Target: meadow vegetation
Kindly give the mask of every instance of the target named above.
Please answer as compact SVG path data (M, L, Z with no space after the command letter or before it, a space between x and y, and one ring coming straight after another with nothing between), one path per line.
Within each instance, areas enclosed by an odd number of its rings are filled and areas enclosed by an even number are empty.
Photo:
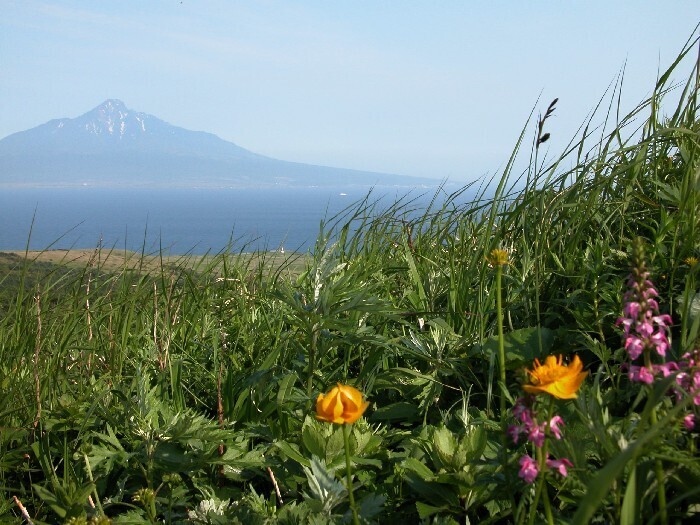
M382 206L371 196L324 223L314 250L270 263L269 256L223 253L204 258L106 266L100 249L83 264L42 266L28 258L1 258L0 388L0 518L13 523L316 523L688 523L700 516L700 338L700 125L698 114L697 40L691 41L649 94L628 116L616 113L622 86L616 85L560 156L545 154L555 102L524 126L511 159L468 205L456 205L457 193L418 213L409 199ZM519 158L530 156L526 171L514 173Z

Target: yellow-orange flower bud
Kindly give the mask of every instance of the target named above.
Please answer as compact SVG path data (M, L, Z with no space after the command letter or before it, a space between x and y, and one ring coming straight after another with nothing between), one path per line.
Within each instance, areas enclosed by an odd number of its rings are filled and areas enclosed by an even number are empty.
M316 404L316 418L319 420L338 424L353 423L359 419L369 405L369 402L363 401L363 396L361 392L354 387L338 383L337 386L333 387L327 394L319 394Z
M508 251L501 249L493 249L487 258L488 262L495 266L503 266L509 264L509 256Z

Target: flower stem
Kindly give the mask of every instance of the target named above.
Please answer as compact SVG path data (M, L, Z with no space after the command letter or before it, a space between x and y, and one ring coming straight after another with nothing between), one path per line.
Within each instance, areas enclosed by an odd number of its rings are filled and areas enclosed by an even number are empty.
M537 512L537 508L542 490L544 481L544 473L540 467L538 475L537 485L533 502L530 509L530 513L528 521L528 525L534 525L535 516ZM542 450L538 449L537 452L538 465L542 466Z
M307 388L307 397L312 400L313 386L313 377L315 372L315 368L316 352L318 341L318 333L317 326L314 324L312 328L312 334L308 357L308 365Z
M544 440L541 448L537 449L538 469L538 483L536 489L535 498L532 505L528 523L529 525L533 524L542 491L544 490L544 496L543 503L548 525L554 524L545 478L547 467L546 461L549 454L548 450L549 446L549 423L551 417L554 398L550 397L545 415L545 419L546 423Z
M358 525L360 524L355 503L353 491L352 479L350 447L349 439L350 425L346 423L342 425L343 427L343 433L346 463L347 486L350 505L353 517L353 524Z
M508 461L507 454L508 441L506 415L506 398L504 390L506 387L506 374L504 340L502 298L502 264L496 265L496 295L497 317L499 349L499 377L502 389L500 392L499 407L499 412L501 428L502 444L501 453L501 464L507 479L510 483L510 473L507 465ZM509 490L512 508L516 509L514 495Z
M506 368L504 342L503 319L504 319L502 305L502 265L496 266L496 293L497 315L498 334L499 354L499 363L500 381L503 389L505 389L506 383ZM500 393L500 414L502 426L505 424L506 400L505 394L502 390Z
M662 525L668 525L668 521L667 506L665 490L665 478L662 463L660 459L655 459L654 466L655 474L657 481L657 494L659 507L660 519ZM656 405L651 409L650 419L652 426L658 425L658 418L656 409ZM644 349L644 358L645 366L651 369L651 358L649 349ZM649 397L651 398L652 394L650 386Z

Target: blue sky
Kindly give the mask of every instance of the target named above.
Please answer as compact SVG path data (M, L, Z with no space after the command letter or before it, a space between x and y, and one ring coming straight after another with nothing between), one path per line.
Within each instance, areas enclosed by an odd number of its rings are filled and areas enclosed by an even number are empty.
M148 112L182 128L208 131L255 152L287 160L351 168L467 181L495 171L504 164L532 108L542 112L553 98L560 97L555 117L549 123L551 152L560 152L626 62L623 109L629 109L651 92L659 69L671 63L700 20L698 1L615 1L444 1L337 0L333 1L139 0L72 1L4 0L0 1L0 138L56 118L79 116L108 98L120 98L133 110Z

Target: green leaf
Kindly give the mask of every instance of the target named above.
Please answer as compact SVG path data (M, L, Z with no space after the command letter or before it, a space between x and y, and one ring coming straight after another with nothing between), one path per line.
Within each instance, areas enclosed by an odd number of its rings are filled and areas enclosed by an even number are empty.
M539 358L551 353L554 341L554 331L543 327L529 327L509 332L504 335L504 345L507 369L515 369L531 363L534 359ZM483 345L474 348L481 357L488 358L492 355L498 355L498 336L487 338Z
M333 425L332 427L333 431L327 439L325 447L325 456L328 462L330 462L337 458L344 457L344 442L342 426Z
M367 520L379 514L383 511L383 506L386 500L385 496L374 494L369 494L360 501L358 507L358 514Z
M416 502L416 508L418 512L419 516L421 520L428 518L433 515L448 509L447 505L438 507L430 505L420 502Z
M288 443L289 442L283 440L275 442L275 446L281 450L286 456L295 461L303 466L307 467L311 466L309 460L302 455L298 449L296 445Z
M398 402L376 409L369 418L370 421L381 421L385 422L396 421L401 421L410 422L420 418L420 413L417 406L408 402Z
M654 425L615 457L603 468L598 473L588 484L586 494L579 503L579 507L572 520L572 525L586 525L590 522L595 512L606 496L612 484L623 472L628 462L633 460L642 452L644 447L658 435L672 427L671 423L688 404L693 398L689 397L669 411L658 423ZM654 407L674 378L670 377L658 383L653 396L648 400L647 407Z
M408 457L401 464L403 468L412 471L418 475L424 480L428 480L434 478L434 473L423 463L417 459L412 457Z
M322 502L322 506L326 513L330 513L332 509L344 500L347 495L347 490L343 483L335 478L335 469L327 467L324 462L313 456L310 463L311 468L304 467L312 497Z
M461 469L471 462L480 458L486 446L487 441L486 434L483 427L471 427L468 433L461 437L456 452L453 456L452 464L455 469Z
M32 490L47 504L48 504L55 513L61 518L66 518L66 510L60 502L58 497L51 492L51 491L40 485L36 484L32 486Z
M450 465L451 463L457 447L457 442L455 437L451 431L442 425L441 427L435 429L433 433L433 438L434 448L438 455L443 465Z
M639 506L637 496L637 483L636 466L630 470L620 515L620 525L637 525L639 522Z
M203 460L190 451L185 449L176 443L170 442L160 442L156 448L153 458L155 465L159 466L167 472L179 472L188 473L204 466L205 464Z
M311 454L324 459L326 455L326 439L315 425L307 418L302 428L302 441L306 450Z
M295 384L297 380L297 374L293 372L284 376L278 383L277 403L276 405L279 416L282 416L285 403L291 396L295 388Z
M114 518L112 522L115 525L137 525L150 524L151 522L147 519L143 509L138 508L136 509L128 510L128 511Z

